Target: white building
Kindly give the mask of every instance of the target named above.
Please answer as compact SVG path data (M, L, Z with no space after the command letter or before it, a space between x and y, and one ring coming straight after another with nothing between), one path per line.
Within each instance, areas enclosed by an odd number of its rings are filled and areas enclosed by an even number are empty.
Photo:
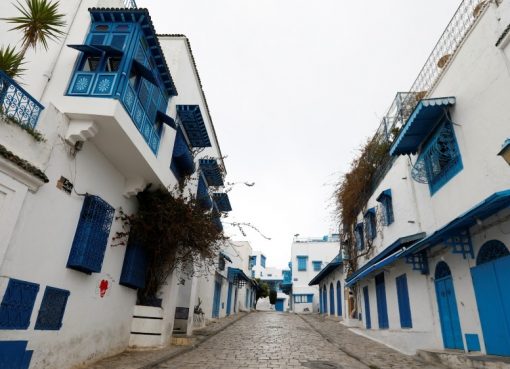
M337 234L320 238L295 238L292 244L291 251L291 270L292 284L290 298L290 308L295 312L318 312L320 299L318 286L309 286L310 281L335 257L338 255L340 247L340 241Z
M251 256L250 262L251 270L251 276L254 278L263 278L266 274L266 256L259 251L255 251Z
M487 2L464 0L418 76L409 93L398 95L378 132L398 132L391 142L389 166L377 182L363 212L359 214L356 234L358 251L369 252L368 257L358 259L359 269L347 278L346 285L357 291L358 301L349 307L353 313L349 318L351 325L357 317L365 334L408 353L414 353L419 349L453 349L510 357L510 291L507 287L510 283L510 168L501 151L502 144L510 137L510 110L504 102L510 100L510 32L510 5L509 1Z
M137 210L136 194L148 185L164 188L175 186L178 176L197 170L194 183L189 189L205 197L209 197L207 186L221 186L223 180L221 152L188 40L183 36L157 36L146 9L126 8L121 0L61 0L59 11L65 14L65 35L57 42L50 42L47 51L28 49L22 88L2 73L0 77L3 88L0 99L4 115L0 120L0 316L0 356L33 369L67 368L121 352L131 345L166 345L171 339L177 306L188 309L196 303L191 299L197 281L187 291L179 291L177 274L170 277L161 295L161 308L137 307L137 288L143 285L144 275L137 247L112 246L112 237L122 226L115 218L120 207L128 214ZM3 44L17 45L22 37L4 21L0 21ZM0 4L1 17L17 16L17 10L9 0ZM229 211L227 194L214 195L215 205L220 211ZM19 125L40 131L46 141L38 141ZM191 148L205 148L198 155L192 156ZM17 120L19 124L7 123L5 116ZM178 314L189 316L189 311L179 309ZM140 315L151 318L149 327Z

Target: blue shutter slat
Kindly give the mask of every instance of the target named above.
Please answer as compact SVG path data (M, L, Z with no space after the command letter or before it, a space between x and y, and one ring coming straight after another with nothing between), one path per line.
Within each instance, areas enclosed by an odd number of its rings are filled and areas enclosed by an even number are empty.
M39 290L39 285L34 283L14 279L10 279L0 307L0 329L27 329L30 324L30 320L37 294Z
M127 287L135 289L140 289L145 287L146 256L145 251L139 243L130 240L127 246L123 266L119 283Z
M113 218L115 212L114 208L98 196L86 195L80 216L67 265L67 267L73 269L87 273L100 272L101 270Z

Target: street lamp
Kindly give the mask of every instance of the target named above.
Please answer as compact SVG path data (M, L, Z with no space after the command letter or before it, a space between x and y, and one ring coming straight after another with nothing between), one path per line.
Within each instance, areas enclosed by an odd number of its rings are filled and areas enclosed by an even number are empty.
M510 165L510 138L507 138L503 144L502 147L501 151L497 154L500 156L502 156L505 161Z

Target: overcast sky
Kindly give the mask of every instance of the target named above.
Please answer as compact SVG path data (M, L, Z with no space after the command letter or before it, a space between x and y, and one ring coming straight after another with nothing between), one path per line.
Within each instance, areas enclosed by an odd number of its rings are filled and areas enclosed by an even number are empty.
M137 0L139 7L148 7L158 33L184 33L190 40L223 154L229 157L225 160L229 181L252 181L257 184L252 188L237 186L229 194L233 209L228 220L253 223L272 240L265 240L255 232L246 231L254 250L261 250L267 257L267 266L286 267L290 257L290 248L294 233L303 236L322 236L337 228L332 219L331 196L334 184L347 169L360 144L375 131L397 92L409 89L461 0L387 0L383 1L299 0ZM239 233L225 225L227 232L235 239L243 239Z

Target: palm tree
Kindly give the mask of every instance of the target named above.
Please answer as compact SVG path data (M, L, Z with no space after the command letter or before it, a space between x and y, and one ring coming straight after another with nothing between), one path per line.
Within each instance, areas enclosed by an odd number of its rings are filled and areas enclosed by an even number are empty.
M0 47L0 70L4 71L6 74L12 78L20 77L26 69L20 68L24 64L23 60L23 56L21 52L17 52L15 48L9 45L6 47Z
M61 28L65 26L64 14L58 13L59 1L52 2L47 0L26 0L25 6L18 1L14 6L20 11L21 15L16 17L4 18L1 19L15 25L11 30L17 30L23 32L22 47L20 53L23 57L29 47L36 48L39 43L47 50L49 40L55 40L66 33Z

